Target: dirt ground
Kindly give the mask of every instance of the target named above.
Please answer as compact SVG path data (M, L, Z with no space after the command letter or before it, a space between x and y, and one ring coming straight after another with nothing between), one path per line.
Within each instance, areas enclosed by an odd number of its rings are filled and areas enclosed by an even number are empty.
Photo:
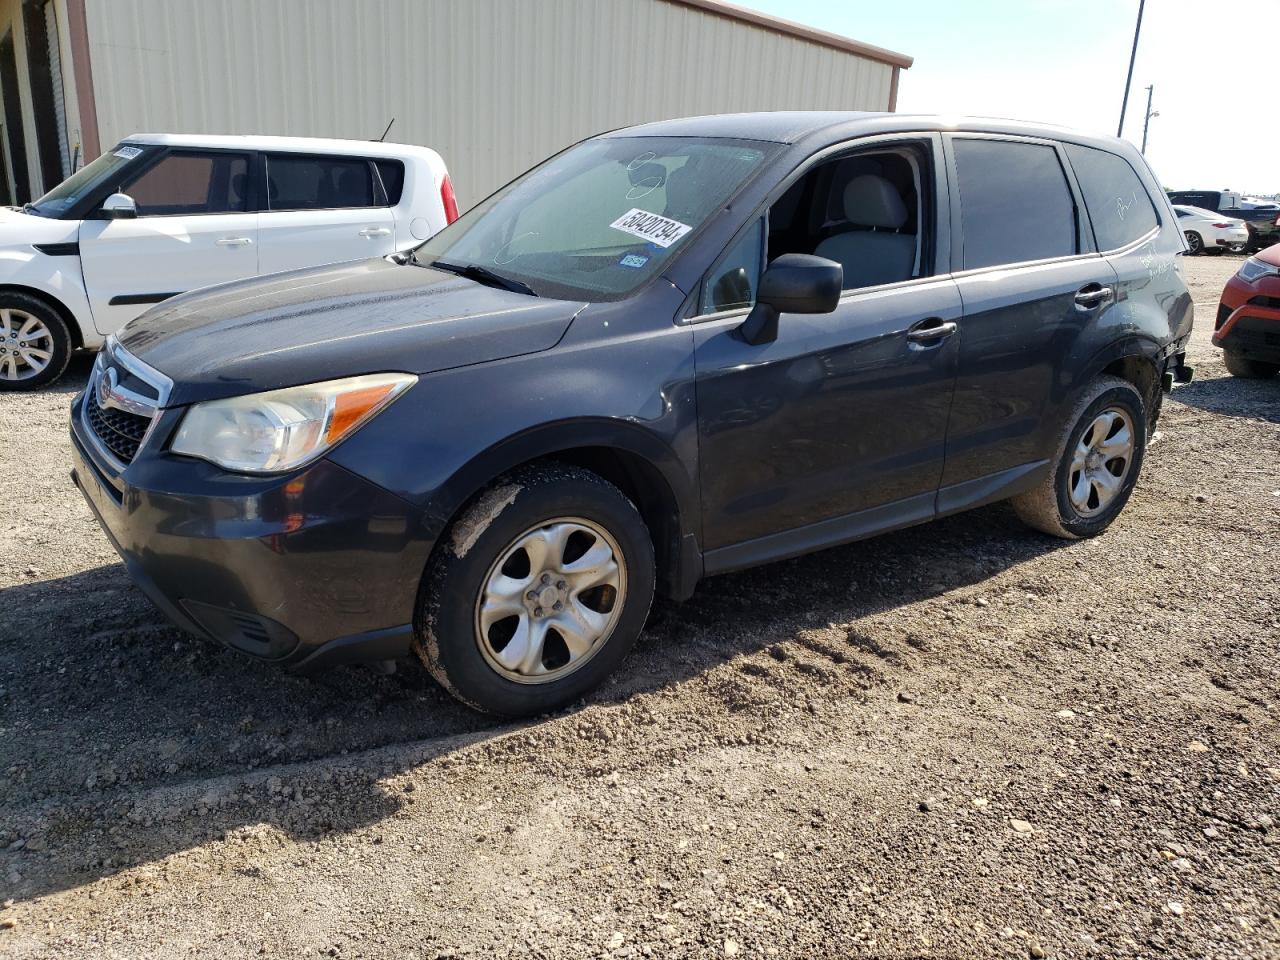
M688 604L660 606L617 680L575 709L530 723L498 724L454 704L414 665L387 676L354 667L307 681L177 633L132 586L69 480L66 406L88 371L82 360L56 392L0 398L0 661L0 955L7 957L723 957L846 958L1092 957L1278 958L1280 947L1280 383L1231 380L1208 340L1218 296L1238 257L1186 260L1197 303L1196 382L1173 393L1130 507L1103 538L1068 545L1024 530L1004 504L810 557L705 582Z

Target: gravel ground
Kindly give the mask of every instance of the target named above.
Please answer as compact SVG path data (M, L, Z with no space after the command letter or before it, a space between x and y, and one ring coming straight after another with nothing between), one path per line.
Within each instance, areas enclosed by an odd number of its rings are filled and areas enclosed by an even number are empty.
M58 392L0 398L0 696L0 951L5 957L881 957L1280 957L1280 664L1277 571L1280 567L1280 385L1229 379L1208 337L1219 292L1237 257L1188 259L1199 321L1190 354L1198 379L1170 397L1133 501L1105 537L1068 545L1026 531L1003 505L783 564L707 581L687 604L659 606L619 678L576 709L531 723L499 724L459 708L412 665L389 676L348 668L313 681L294 678L179 634L132 587L67 477L66 404L89 370L82 359Z

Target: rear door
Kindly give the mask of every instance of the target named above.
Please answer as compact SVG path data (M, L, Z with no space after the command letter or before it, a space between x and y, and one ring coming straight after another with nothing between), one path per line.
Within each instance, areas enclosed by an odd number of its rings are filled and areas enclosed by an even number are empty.
M265 274L324 264L387 255L395 250L394 219L381 182L368 159L356 157L278 153L264 155L263 180L266 198L260 217L260 272Z
M173 149L161 155L157 161L118 186L136 201L137 219L108 220L86 219L80 229L79 239L84 280L92 308L95 327L104 335L112 332L156 302L200 287L250 277L258 272L257 214L253 212L249 153Z
M947 436L947 454L937 508L943 512L997 495L1044 460L1058 422L1051 417L1070 391L1074 350L1083 335L1115 299L1115 273L1096 252L1061 148L1051 141L983 134L956 134L945 137L953 191L953 266L964 308L958 373Z

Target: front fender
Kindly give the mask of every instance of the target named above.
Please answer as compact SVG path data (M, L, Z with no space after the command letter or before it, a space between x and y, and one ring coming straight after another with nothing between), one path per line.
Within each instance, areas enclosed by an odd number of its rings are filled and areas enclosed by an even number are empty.
M93 324L91 308L86 294L79 255L71 252L54 255L42 252L30 245L0 246L0 288L33 294L59 307L72 324L72 336L85 347L94 348L100 346L103 339ZM69 251L75 245L70 241L66 246Z

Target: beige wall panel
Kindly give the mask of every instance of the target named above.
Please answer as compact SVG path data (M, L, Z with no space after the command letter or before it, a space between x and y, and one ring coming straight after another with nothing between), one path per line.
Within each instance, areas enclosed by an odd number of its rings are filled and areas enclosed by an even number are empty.
M431 145L447 158L462 205L470 205L527 167L567 144L599 131L648 120L716 112L787 109L887 109L892 69L889 65L662 0L87 0L97 110L103 149L132 132L246 133L374 138L396 117L389 139Z

